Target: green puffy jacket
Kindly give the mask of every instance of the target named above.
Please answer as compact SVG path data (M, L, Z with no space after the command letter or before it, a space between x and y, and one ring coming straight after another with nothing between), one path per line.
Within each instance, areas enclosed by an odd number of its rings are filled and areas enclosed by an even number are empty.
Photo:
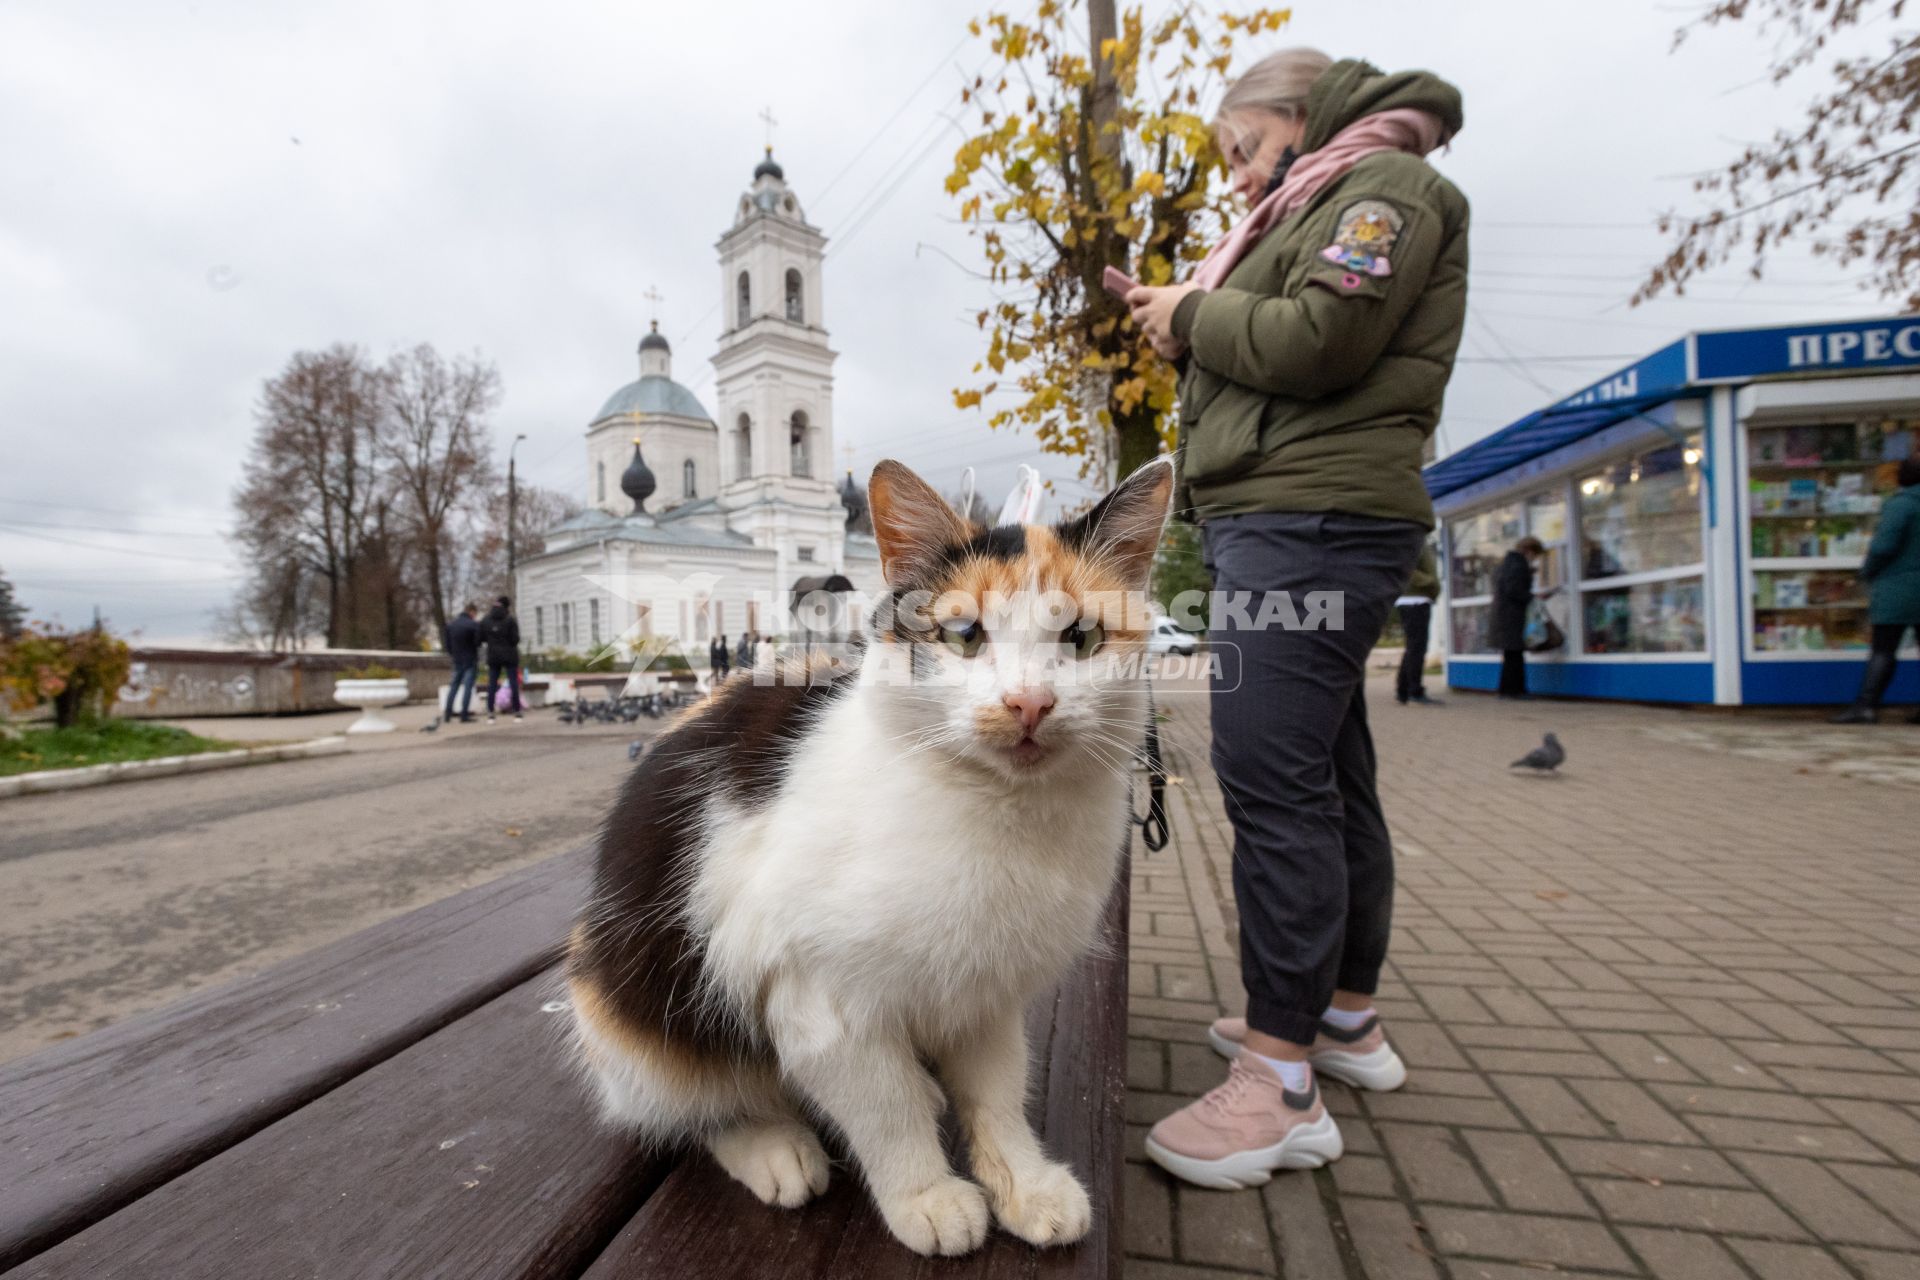
M1436 425L1466 317L1468 204L1463 195L1422 159L1400 151L1367 156L1273 229L1239 262L1220 289L1185 297L1172 320L1173 332L1189 346L1189 359L1181 381L1176 510L1188 520L1254 512L1343 512L1434 524L1431 504L1420 477L1422 446ZM1312 86L1302 155L1365 115L1396 108L1420 108L1438 116L1452 137L1463 125L1460 97L1455 87L1424 71L1387 75L1361 60L1337 62Z

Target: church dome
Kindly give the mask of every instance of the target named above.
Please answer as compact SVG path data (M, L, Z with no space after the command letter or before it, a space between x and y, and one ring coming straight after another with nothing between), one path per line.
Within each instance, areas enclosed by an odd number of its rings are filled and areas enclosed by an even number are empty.
M622 490L634 503L634 514L643 514L645 500L657 490L657 479L642 457L640 443L636 438L632 460L621 476L620 485Z
M841 504L846 513L845 520L847 527L852 528L858 527L867 512L868 504L867 497L849 470L839 487L839 496Z
M670 414L711 422L711 416L691 390L667 377L651 374L628 384L612 394L595 417L595 422L621 414ZM642 350L647 349L643 339Z
M756 180L762 177L771 177L784 180L784 172L782 168L772 157L772 148L768 145L765 157L756 167L753 172L753 176Z
M643 352L658 350L670 353L671 349L667 339L658 332L657 321L648 333L642 338L639 344L638 351Z

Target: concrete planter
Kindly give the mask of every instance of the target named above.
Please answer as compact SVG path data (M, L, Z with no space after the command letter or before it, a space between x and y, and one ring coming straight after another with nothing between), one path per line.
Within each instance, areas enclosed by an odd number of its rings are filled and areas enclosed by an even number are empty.
M403 703L409 699L409 682L404 678L383 679L337 679L334 686L334 700L342 704L362 708L362 715L345 730L349 734L381 733L394 731L396 725L377 714L378 709Z

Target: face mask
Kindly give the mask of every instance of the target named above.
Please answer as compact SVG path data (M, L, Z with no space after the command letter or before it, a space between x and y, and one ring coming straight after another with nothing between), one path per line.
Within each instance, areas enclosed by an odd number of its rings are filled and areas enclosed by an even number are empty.
M1262 198L1271 194L1280 187L1288 171L1298 158L1298 154L1292 146L1288 145L1277 159L1273 172L1262 194Z

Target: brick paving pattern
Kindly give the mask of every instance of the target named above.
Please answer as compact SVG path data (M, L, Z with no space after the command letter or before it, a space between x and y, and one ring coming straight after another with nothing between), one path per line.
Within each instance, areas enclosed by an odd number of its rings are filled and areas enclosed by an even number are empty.
M1920 1279L1920 822L1906 778L1796 763L1792 751L1718 749L1697 732L1715 713L1546 702L1514 706L1462 695L1442 709L1399 708L1377 677L1370 692L1383 795L1399 855L1394 944L1377 1005L1412 1074L1405 1090L1384 1096L1326 1084L1349 1154L1318 1173L1283 1173L1260 1191L1221 1193L1182 1186L1143 1159L1145 1128L1224 1077L1203 1029L1218 1014L1243 1011L1230 880L1231 835L1208 764L1205 697L1164 690L1173 843L1134 862L1126 1223L1129 1280L1213 1280L1238 1275L1310 1280L1525 1280L1545 1274L1699 1280ZM1505 767L1553 728L1571 756L1559 778L1512 777ZM1865 730L1863 752L1908 755L1920 730L1898 724Z

